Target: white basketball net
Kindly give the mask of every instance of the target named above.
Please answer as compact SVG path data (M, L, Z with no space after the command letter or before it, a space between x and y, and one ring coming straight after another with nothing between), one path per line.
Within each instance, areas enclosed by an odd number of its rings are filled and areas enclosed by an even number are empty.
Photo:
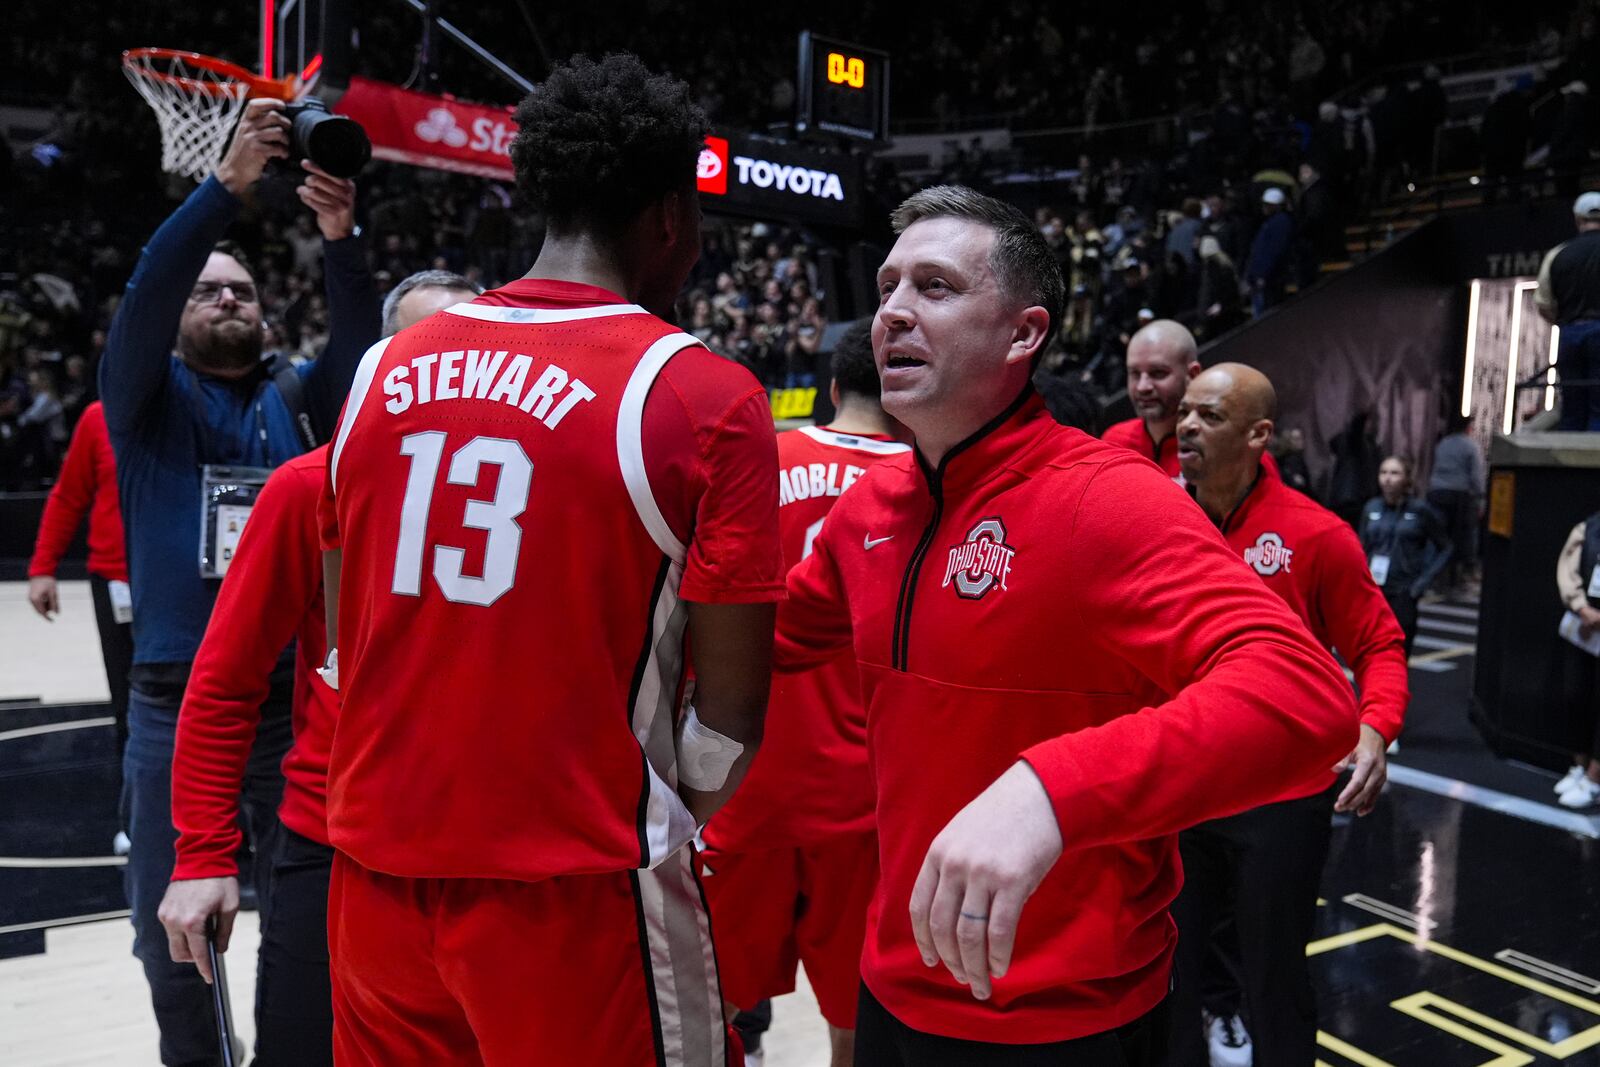
M188 63L178 56L131 55L124 58L124 74L157 115L162 138L162 169L171 174L186 174L200 183L217 168L235 123L248 98L249 86L235 79Z

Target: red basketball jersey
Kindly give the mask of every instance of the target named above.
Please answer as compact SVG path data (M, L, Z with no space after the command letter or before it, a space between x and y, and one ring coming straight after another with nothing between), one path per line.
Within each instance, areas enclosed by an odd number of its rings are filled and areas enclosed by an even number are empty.
M367 869L409 877L539 878L654 866L693 836L695 824L676 791L673 711L680 693L686 609L678 594L689 550L664 517L647 475L642 439L646 399L667 361L697 340L633 305L534 307L515 305L518 284L442 313L372 348L357 373L334 446L330 473L343 558L339 608L342 709L328 771L330 842ZM764 453L753 436L748 447L769 465L773 438L767 421Z
M847 654L824 666L800 674L774 675L763 742L747 777L725 807L708 823L704 839L711 848L729 852L820 844L838 836L872 830L874 801L867 763L865 711L860 694L859 673L853 657ZM814 426L779 434L779 525L786 568L806 557L830 510L842 494L874 463L909 451L909 446L888 439L861 437Z

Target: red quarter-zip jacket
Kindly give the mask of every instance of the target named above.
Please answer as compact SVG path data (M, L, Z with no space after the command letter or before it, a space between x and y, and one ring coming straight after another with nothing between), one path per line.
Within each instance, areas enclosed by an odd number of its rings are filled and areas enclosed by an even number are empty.
M1102 441L1129 449L1149 459L1166 472L1170 478L1181 481L1182 477L1177 450L1178 438L1175 432L1168 435L1159 442L1155 441L1141 418L1137 417L1107 426L1102 435Z
M1410 696L1403 633L1379 587L1372 579L1366 556L1353 530L1340 518L1263 469L1250 489L1220 527L1229 545L1290 606L1323 645L1337 651L1353 671L1360 694L1360 721L1372 727L1388 742L1398 738ZM1336 775L1329 769L1312 788L1297 790L1281 799L1292 799L1329 786Z
M1328 652L1240 560L1184 492L1147 461L1052 421L1031 389L932 469L919 457L894 457L875 466L840 500L814 543L814 553L789 574L789 600L780 608L777 653L780 670L804 669L852 644L860 669L876 798L882 878L872 907L862 965L864 982L895 1016L917 1030L964 1039L1017 1044L1059 1041L1112 1029L1149 1012L1166 995L1176 932L1167 910L1181 883L1175 833L1187 826L1266 803L1318 776L1353 748L1358 730L1351 688ZM907 913L911 889L932 840L953 816L1021 757L1038 773L1057 815L1065 851L1023 910L1012 966L986 1003L919 957Z
M114 458L100 401L88 405L75 429L56 484L49 495L40 522L35 549L28 571L29 576L53 576L85 514L89 519L87 571L104 579L128 581L128 572Z

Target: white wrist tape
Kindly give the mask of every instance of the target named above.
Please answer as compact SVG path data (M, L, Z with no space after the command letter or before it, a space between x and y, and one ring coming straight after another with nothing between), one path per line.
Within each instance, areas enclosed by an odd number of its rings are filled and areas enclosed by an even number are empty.
M715 792L725 785L730 769L744 751L744 746L701 723L692 704L680 725L677 741L678 761L678 776L681 784L698 791Z
M317 673L331 689L337 691L339 687L338 658L337 647L329 649L324 666L317 669Z

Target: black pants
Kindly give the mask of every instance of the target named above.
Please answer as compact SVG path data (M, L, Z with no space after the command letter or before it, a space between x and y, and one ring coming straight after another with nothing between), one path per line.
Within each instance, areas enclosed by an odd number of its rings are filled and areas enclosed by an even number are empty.
M280 825L271 871L272 910L261 931L257 1000L258 1032L254 1067L332 1067L332 1008L327 931L329 882L334 850Z
M1478 516L1475 496L1465 490L1428 490L1427 501L1443 516L1452 544L1452 552L1444 572L1446 584L1451 588L1456 587L1477 559Z
M1115 1030L1068 1041L1028 1045L993 1044L944 1037L913 1030L889 1013L863 984L860 991L854 1051L856 1067L1103 1067L1155 1067L1160 1063L1169 1025L1166 1001L1144 1017Z
M106 672L112 713L116 719L117 743L116 751L119 763L128 737L128 715L129 677L133 654L131 623L119 623L115 621L106 578L91 573L89 580L98 633Z
M1409 660L1417 632L1419 615L1417 598L1410 596L1408 591L1404 589L1392 591L1386 587L1383 591L1386 600L1394 614L1404 634L1404 653ZM1398 584L1398 577L1392 577L1392 581Z
M1561 660L1563 671L1563 702L1566 708L1570 751L1594 758L1600 754L1600 697L1597 693L1597 685L1600 681L1600 660L1561 640Z
M1592 432L1600 430L1600 387L1570 385L1566 383L1600 378L1600 320L1574 321L1563 326L1559 338L1557 373L1560 379L1560 416L1556 430L1567 432Z
M1316 1007L1305 952L1312 931L1320 878L1329 848L1335 786L1309 797L1265 806L1228 818L1204 823L1179 835L1186 883L1171 910L1179 930L1174 993L1170 999L1173 1024L1167 1063L1173 1067L1208 1067L1209 1053L1201 1019L1203 988L1212 933L1220 919L1231 910L1237 935L1245 1009L1248 1016L1256 1067L1307 1067L1315 1061Z

